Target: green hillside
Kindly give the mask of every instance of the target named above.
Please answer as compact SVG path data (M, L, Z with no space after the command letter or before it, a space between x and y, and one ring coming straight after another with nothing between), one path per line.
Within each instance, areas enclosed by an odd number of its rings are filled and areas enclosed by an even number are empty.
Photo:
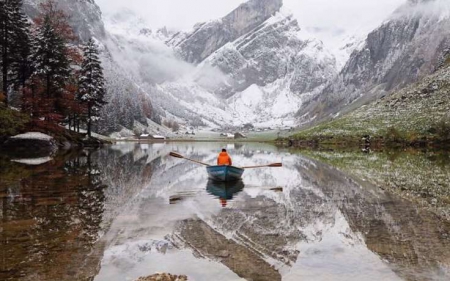
M320 143L349 141L360 142L361 138L367 136L385 142L410 143L421 142L442 142L450 139L450 68L448 65L420 82L397 92L391 96L385 97L362 107L346 115L300 132L292 136L293 141L315 141Z

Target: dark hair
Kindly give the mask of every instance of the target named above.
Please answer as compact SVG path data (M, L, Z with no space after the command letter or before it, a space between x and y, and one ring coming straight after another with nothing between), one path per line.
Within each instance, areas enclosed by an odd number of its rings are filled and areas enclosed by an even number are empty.
M227 150L226 149L222 149L222 152L227 152Z

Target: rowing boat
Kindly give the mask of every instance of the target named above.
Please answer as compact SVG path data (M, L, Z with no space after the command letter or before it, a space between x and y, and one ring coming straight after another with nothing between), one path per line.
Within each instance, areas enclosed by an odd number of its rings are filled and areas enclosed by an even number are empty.
M208 166L207 169L208 177L213 180L217 181L228 182L237 181L241 179L244 172L244 169L232 166Z

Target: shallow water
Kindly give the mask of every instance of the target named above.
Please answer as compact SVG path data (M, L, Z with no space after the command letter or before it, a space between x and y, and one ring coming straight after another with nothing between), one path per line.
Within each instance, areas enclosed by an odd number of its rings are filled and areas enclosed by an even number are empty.
M204 143L140 144L122 143L100 150L62 156L45 163L36 160L32 166L0 158L0 280L132 280L159 272L188 275L189 280L450 280L450 222L441 215L447 199L449 166L435 158L418 153L393 159L382 154L358 154L350 156L333 153L292 152L265 144L252 143L238 144ZM242 183L224 186L208 182L205 167L169 157L168 152L173 151L212 164L221 147L227 147L235 163L243 166L283 162L284 168L247 170ZM420 202L411 203L412 197L407 187L418 182L422 185L434 184L442 196L431 193L439 203L434 209ZM385 185L398 185L398 178L404 183L399 192L393 195ZM425 180L428 171L433 171L432 184ZM402 192L407 193L408 201L401 198Z

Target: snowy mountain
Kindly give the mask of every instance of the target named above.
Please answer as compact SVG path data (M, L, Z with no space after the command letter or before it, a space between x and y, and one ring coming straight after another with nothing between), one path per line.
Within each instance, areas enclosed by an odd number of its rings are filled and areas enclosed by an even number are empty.
M304 105L299 112L302 122L310 122L314 120L320 120L332 116L336 116L354 109L369 101L379 98L419 80L429 74L434 72L442 57L450 45L450 5L448 1L442 0L420 1L421 0L409 1L401 7L380 27L369 34L362 48L353 53L338 77L331 81L327 87L309 103Z
M223 18L195 25L191 31L184 32L152 27L130 10L122 10L118 13L102 16L100 10L92 0L69 1L57 0L60 7L70 14L73 28L82 40L94 36L103 47L103 58L110 102L104 109L103 121L98 128L104 133L136 128L157 127L156 122L172 120L186 126L235 127L250 123L258 127L283 127L318 121L356 108L364 103L407 85L433 72L444 51L449 45L449 3L444 0L422 1L410 1L400 8L380 27L369 34L364 42L360 41L366 29L341 39L334 49L313 38L315 34L303 29L283 5L282 0L250 0L242 4ZM39 0L26 0L25 9L30 16L36 15Z
M243 4L222 19L196 25L191 32L154 31L129 11L106 17L106 28L109 34L106 43L114 58L150 96L152 102L163 118L176 120L183 124L198 125L205 125L209 127L230 126L240 126L248 122L263 127L290 125L295 123L295 114L305 100L321 91L327 81L331 80L337 73L335 58L323 48L322 43L313 39L301 39L300 28L292 15L281 9L282 1L276 0L252 1Z

